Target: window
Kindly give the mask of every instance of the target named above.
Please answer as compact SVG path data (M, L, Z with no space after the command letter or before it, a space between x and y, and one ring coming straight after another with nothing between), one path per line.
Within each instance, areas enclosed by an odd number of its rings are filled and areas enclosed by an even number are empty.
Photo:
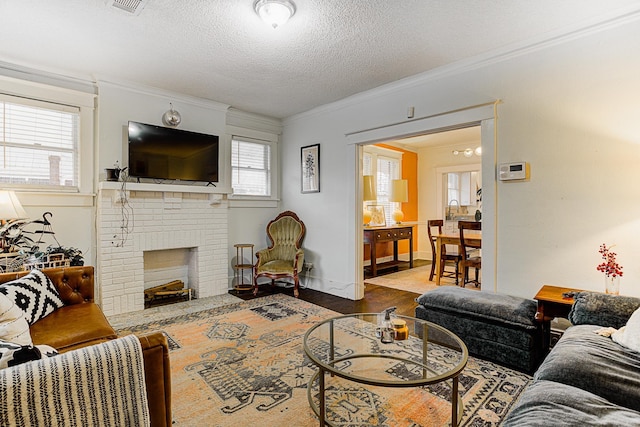
M237 196L271 196L271 143L264 141L254 140L246 138L233 137L232 142L232 180L233 194Z
M363 156L363 175L374 175L376 184L376 193L377 199L375 203L384 207L386 223L393 224L392 214L394 210L400 208L399 203L389 201L392 184L390 181L401 178L401 167L402 153L373 146L365 146Z
M474 171L469 171L465 172L451 172L447 174L447 194L447 205L457 205L457 207L466 206L476 206L477 202L477 192L481 185L479 178L478 172Z
M28 188L55 189L64 188L78 190L78 159L80 108L0 94L0 183L6 186Z

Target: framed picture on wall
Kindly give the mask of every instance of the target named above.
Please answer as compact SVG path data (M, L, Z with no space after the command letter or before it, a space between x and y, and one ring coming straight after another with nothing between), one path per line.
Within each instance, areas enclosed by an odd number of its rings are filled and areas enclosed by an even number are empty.
M320 192L320 145L317 144L306 146L301 148L301 193L311 193Z

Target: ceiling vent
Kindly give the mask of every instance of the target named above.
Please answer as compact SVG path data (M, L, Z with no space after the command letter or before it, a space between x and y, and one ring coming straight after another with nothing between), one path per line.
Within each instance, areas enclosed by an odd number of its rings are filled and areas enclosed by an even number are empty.
M105 0L106 5L120 10L136 16L140 14L142 10L149 0Z

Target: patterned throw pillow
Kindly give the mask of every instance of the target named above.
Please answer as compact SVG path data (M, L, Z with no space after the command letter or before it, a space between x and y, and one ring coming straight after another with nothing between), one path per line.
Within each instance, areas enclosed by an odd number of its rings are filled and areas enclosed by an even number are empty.
M55 310L64 306L64 304L60 298L58 291L51 281L45 274L38 270L32 270L29 274L13 281L0 285L0 292L8 297L15 302L18 307L25 313L25 318L30 325L43 318Z
M0 369L1 369L27 362L57 355L58 353L54 348L46 345L42 345L32 346L34 345L23 346L13 343L0 340Z
M4 340L13 343L21 345L32 345L32 340L30 335L29 326L25 318L24 312L15 304L13 300L2 294L0 294L0 340Z

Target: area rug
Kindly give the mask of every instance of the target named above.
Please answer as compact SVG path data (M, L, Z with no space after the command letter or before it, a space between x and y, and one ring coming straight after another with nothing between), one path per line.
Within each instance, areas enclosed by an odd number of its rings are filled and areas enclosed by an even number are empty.
M365 279L365 285L370 284L392 288L420 294L435 289L439 286L433 281L429 281L430 265L427 265L371 278ZM442 277L440 286L456 286L454 278L446 277ZM468 285L467 289L479 290L480 288L473 285Z
M318 369L303 353L303 336L310 327L320 321L339 314L316 305L282 294L278 294L147 322L141 314L141 323L117 330L119 335L157 330L163 331L169 339L172 380L172 403L174 426L292 426L301 427L318 425L318 420L307 401L307 383ZM419 427L448 425L450 421L450 381L421 389L371 387L351 382L339 382L327 376L327 394L328 410L335 424L343 427L354 426ZM530 376L470 357L467 366L460 377L460 394L464 404L463 426L493 426L499 424L530 380Z

